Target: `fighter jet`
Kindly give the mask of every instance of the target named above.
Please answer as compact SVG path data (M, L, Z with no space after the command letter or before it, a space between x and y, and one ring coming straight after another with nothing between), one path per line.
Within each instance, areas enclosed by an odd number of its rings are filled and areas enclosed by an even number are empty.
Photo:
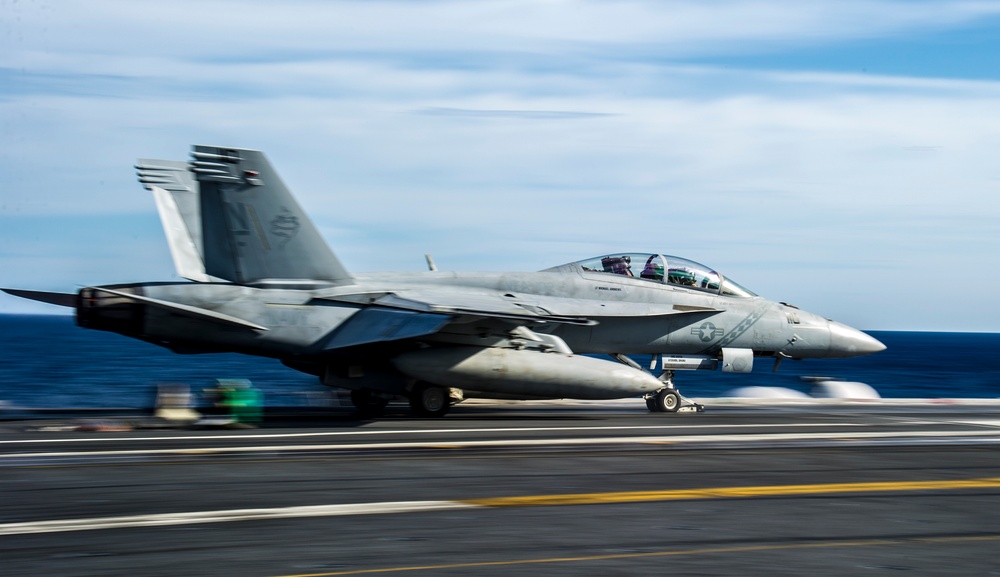
M696 406L680 395L673 382L676 370L707 369L750 373L755 360L852 357L884 350L882 343L858 330L786 304L767 300L701 263L658 252L612 252L534 272L443 272L430 264L430 271L351 273L338 260L261 151L194 145L190 161L140 160L136 166L140 182L153 194L178 274L191 282L152 282L85 287L76 294L3 289L12 295L75 308L78 326L122 334L182 353L232 352L276 358L289 367L319 377L324 384L349 390L352 403L365 414L378 415L392 398L406 397L415 415L439 417L464 398L539 399L588 399L643 398L649 411L669 413Z

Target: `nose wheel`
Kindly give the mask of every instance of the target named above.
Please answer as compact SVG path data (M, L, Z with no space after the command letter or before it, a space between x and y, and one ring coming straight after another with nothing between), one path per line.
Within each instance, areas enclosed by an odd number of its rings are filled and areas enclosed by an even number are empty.
M672 413L683 412L704 412L704 406L684 397L675 388L663 388L656 392L646 396L645 399L646 405L650 412Z
M674 389L662 389L646 399L646 404L648 409L653 412L658 412L673 413L678 411L681 405L681 395Z

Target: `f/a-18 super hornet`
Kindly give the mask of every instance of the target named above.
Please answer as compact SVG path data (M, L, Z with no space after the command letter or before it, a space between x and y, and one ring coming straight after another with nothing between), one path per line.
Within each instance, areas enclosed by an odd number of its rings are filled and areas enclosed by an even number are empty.
M86 287L74 294L6 289L13 295L75 308L79 326L118 333L184 353L234 352L275 358L291 368L318 376L326 385L348 389L356 408L377 415L393 397L407 397L415 415L441 416L463 398L540 399L604 399L643 397L650 411L674 412L687 403L672 383L676 369L719 369L731 372L750 372L755 359L854 357L884 350L882 343L862 332L787 304L769 301L709 268L687 259L658 253L613 252L535 272L494 273L437 271L428 257L430 271L351 273L342 265L260 151L199 145L193 148L191 161L140 160L136 167L140 182L153 193L178 274L191 282L158 282Z

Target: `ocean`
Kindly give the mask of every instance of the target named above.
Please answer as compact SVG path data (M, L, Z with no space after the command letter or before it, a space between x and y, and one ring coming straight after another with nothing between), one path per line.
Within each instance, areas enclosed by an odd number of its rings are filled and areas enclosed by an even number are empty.
M278 361L234 354L179 355L159 347L111 333L80 329L69 316L0 315L0 402L19 407L58 408L151 407L158 384L188 384L195 393L212 386L216 378L247 378L263 391L268 406L302 406L319 403L329 392L315 377L291 370ZM999 398L1000 390L1000 333L969 333L869 331L888 347L885 351L869 356L851 359L784 361L776 374L772 372L773 361L757 359L751 374L731 374L709 371L678 371L674 384L687 396L696 398L724 396L735 388L749 386L785 387L807 393L812 385L802 377L820 376L869 384L884 398L952 399L957 398Z

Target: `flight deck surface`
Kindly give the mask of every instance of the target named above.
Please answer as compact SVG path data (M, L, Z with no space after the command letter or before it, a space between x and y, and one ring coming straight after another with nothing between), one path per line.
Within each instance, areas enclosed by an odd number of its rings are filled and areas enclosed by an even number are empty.
M42 421L10 421L0 424L0 555L8 574L107 575L470 575L549 574L843 575L847 574L986 575L1000 570L995 552L1000 543L1000 412L995 405L898 405L864 404L772 408L722 407L700 414L665 416L619 402L606 407L586 404L460 405L445 419L413 419L401 410L378 420L359 420L346 410L308 419L270 418L258 429L69 432Z

